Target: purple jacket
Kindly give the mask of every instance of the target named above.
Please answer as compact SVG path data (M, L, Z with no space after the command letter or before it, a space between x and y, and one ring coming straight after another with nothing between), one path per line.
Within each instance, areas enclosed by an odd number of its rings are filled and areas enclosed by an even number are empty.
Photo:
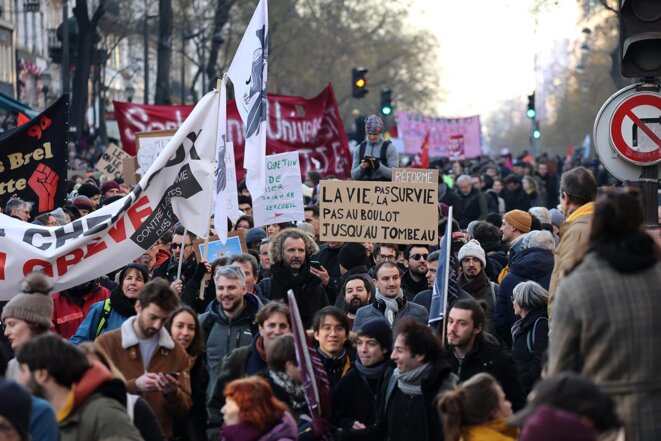
M241 423L234 425L224 425L221 431L221 436L223 441L298 441L298 431L296 423L294 419L289 412L285 412L280 421L268 432L260 435L259 431L253 426Z

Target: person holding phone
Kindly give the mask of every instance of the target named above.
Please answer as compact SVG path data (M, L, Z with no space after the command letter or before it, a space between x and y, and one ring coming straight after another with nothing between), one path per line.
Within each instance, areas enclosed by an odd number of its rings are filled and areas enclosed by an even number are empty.
M353 160L351 172L351 177L354 180L365 181L391 181L392 177L392 168L399 167L399 154L396 148L392 142L383 138L383 121L376 115L371 115L366 119L365 124L366 140L354 148L353 153Z
M171 337L164 325L171 313L180 306L179 298L166 281L160 278L146 284L141 291L135 306L137 314L124 322L119 329L101 335L95 342L108 356L125 378L128 392L140 395L147 400L157 417L167 439L173 436L173 418L188 414L192 405L189 373L190 361L185 349Z

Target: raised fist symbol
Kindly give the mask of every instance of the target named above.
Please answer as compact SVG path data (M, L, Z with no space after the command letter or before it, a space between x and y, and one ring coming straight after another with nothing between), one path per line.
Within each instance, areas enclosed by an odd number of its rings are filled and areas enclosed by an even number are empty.
M44 164L39 164L28 180L28 186L38 195L38 211L41 213L52 210L56 207L54 202L59 176L51 168Z

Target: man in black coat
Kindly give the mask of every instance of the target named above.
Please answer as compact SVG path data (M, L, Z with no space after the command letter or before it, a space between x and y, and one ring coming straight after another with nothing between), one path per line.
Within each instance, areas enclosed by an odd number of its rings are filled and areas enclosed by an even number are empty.
M340 380L333 393L332 412L331 423L345 429L360 429L375 423L379 410L379 406L383 404L384 383L391 376L394 366L390 358L392 343L392 331L386 319L375 319L366 323L358 333L357 342L357 359L352 369Z
M481 304L472 299L462 299L455 303L449 313L447 323L447 340L453 354L448 358L453 371L458 377L460 381L464 381L481 372L485 372L494 376L502 388L514 411L521 409L525 404L525 395L512 359L505 349L484 333L486 322L486 313Z
M450 365L444 357L440 342L433 334L429 327L418 323L411 319L400 321L396 328L396 337L391 358L397 366L389 380L385 382L384 403L376 424L360 430L353 430L343 433L342 440L396 440L437 441L443 439L442 425L435 404L439 393L452 390L456 382L456 376L452 374Z
M281 300L288 304L287 290L293 290L298 306L303 324L305 328L310 328L316 312L329 304L322 282L312 271L321 272L310 268L310 257L318 251L317 245L309 235L298 229L290 228L283 230L272 238L270 251L271 269L272 276L259 281L259 288L264 296L271 300Z

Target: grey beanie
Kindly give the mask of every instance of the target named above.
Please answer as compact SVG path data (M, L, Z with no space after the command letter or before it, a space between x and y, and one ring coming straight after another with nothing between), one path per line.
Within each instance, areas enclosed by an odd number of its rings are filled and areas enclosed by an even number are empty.
M51 294L52 286L48 279L41 273L30 273L24 280L22 284L22 292L14 296L6 305L3 310L1 318L3 321L7 318L13 318L22 320L26 322L50 328L52 317L54 310L54 304Z

